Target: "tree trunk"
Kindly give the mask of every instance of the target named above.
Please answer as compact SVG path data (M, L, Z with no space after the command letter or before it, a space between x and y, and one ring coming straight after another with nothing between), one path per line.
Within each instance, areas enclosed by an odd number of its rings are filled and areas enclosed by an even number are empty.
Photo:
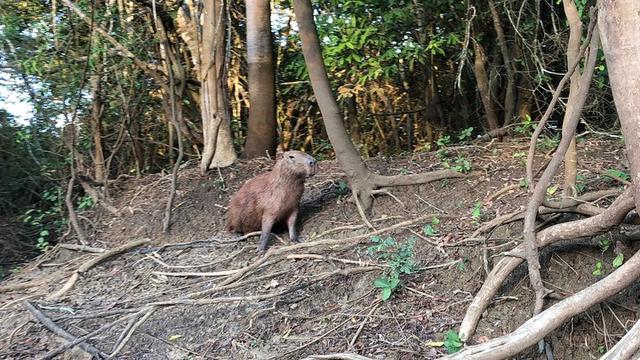
M573 0L563 0L564 10L568 20L570 28L570 35L567 47L567 66L573 63L579 55L580 44L582 33L582 25L575 4ZM568 149L564 159L564 180L563 187L565 196L572 197L576 196L577 164L577 148L576 141L574 136ZM575 106L580 89L579 85L581 77L579 69L575 70L570 79L570 90L563 122L562 132L568 132L567 126L570 122L569 119L576 110Z
M636 207L640 209L640 55L640 3L636 0L599 0L598 5L599 10L598 23L612 91L616 108L622 127L630 167L631 175L635 188L634 194Z
M200 167L203 174L210 168L230 166L237 158L234 150L231 136L229 108L225 80L226 82L225 52L227 45L225 40L226 20L225 8L227 4L222 0L207 0L203 2L202 19L202 32L199 36L200 49L199 76L201 82L200 97L201 114L203 125L203 139L204 147ZM198 17L193 20L197 21Z
M336 156L341 165L342 169L346 172L354 194L367 208L371 206L371 191L373 187L368 181L369 172L353 144L349 138L332 91L323 60L310 0L294 0L294 9L300 31L303 53L314 93L323 118L329 139L334 148Z
M491 97L489 82L485 67L486 58L483 50L480 44L475 40L473 41L474 51L474 72L478 88L487 120L489 131L495 130L499 128L496 112Z
M94 157L95 181L99 183L104 183L106 179L105 168L105 163L102 136L102 112L103 106L101 98L101 75L102 65L96 67L95 73L90 76L90 83L92 103L90 121L94 147Z
M363 210L369 210L373 203L372 191L377 187L410 185L430 182L449 177L459 177L463 175L450 170L445 170L406 176L384 176L371 174L350 139L345 127L335 99L331 90L329 81L324 64L310 0L294 0L294 9L300 31L303 53L314 93L323 118L326 131L341 167L346 173L361 216L366 221Z
M513 65L507 44L506 39L499 15L494 0L488 0L488 2L494 25L499 45L507 76L507 85L505 90L504 105L504 125L512 124L515 105L515 95L514 88L515 78Z
M248 81L250 102L247 137L243 156L250 158L275 154L277 134L276 127L275 84L274 64L272 50L272 41L270 27L270 0L247 0L246 5Z

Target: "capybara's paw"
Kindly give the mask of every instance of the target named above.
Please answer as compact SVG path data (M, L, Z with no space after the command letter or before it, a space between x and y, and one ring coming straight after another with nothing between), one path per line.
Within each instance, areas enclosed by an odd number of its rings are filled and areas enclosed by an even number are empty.
M292 240L291 238L292 242L297 243L304 243L305 241L305 237L301 236L299 236L297 237L293 239Z
M263 247L258 246L256 250L256 253L262 255L264 255L266 252L266 247L263 248Z

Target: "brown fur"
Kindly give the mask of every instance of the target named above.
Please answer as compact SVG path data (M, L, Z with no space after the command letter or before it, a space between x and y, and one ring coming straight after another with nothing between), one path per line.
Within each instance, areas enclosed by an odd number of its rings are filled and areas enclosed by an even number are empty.
M308 177L313 176L317 170L317 164L315 159L306 153L298 151L289 151L284 153L281 159L276 163L271 171L257 176L247 181L231 198L226 226L226 230L242 233L262 230L259 252L265 250L269 235L273 226L286 223L288 227L291 241L299 241L295 227L295 222L297 218L299 203L304 190L304 180Z

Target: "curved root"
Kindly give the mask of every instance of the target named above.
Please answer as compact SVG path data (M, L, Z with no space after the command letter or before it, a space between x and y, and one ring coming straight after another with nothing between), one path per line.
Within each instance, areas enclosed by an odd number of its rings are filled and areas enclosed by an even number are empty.
M450 356L446 359L501 359L513 356L535 344L550 332L558 327L568 319L585 311L590 307L605 300L634 283L640 275L640 252L636 252L625 264L605 278L570 297L552 306L538 315L530 319L513 332L478 345L468 347L460 352Z
M606 211L593 217L556 225L539 232L536 237L540 248L558 241L593 235L604 232L617 225L623 220L627 213L635 207L633 200L633 190L630 186ZM493 269L467 310L459 331L461 340L467 341L473 334L481 315L485 310L509 274L519 266L524 260L518 257L503 257ZM520 253L524 252L524 245L520 245L513 250Z

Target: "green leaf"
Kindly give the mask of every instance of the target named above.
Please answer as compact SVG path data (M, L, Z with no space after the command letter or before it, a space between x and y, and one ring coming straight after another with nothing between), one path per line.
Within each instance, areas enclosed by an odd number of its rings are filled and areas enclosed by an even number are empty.
M449 330L446 334L444 345L447 350L448 354L456 353L462 348L463 344L459 337L458 333L452 330Z
M614 268L616 268L620 267L623 263L624 259L624 255L623 253L619 253L613 261L612 264Z
M595 265L592 274L595 276L600 276L602 273L602 263L601 261L597 261Z
M387 278L383 277L381 277L374 280L374 286L378 288L389 288L390 286L390 284Z
M388 300L390 297L392 293L392 290L389 288L383 288L381 294L381 299L384 301Z
M437 233L436 232L431 224L426 224L423 228L423 232L425 236L433 236Z

